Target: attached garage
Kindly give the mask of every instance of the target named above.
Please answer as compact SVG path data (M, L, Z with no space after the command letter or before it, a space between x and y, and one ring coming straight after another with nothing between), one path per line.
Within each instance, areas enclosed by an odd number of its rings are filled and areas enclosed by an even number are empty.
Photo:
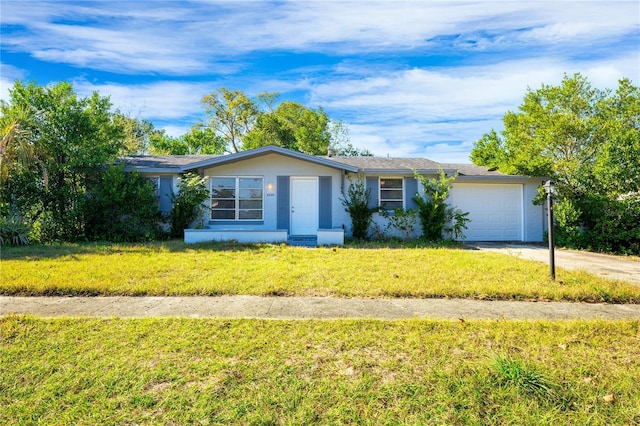
M524 241L523 231L524 223L523 184L473 183L454 183L450 196L452 205L464 211L469 213L470 222L465 232L467 241Z

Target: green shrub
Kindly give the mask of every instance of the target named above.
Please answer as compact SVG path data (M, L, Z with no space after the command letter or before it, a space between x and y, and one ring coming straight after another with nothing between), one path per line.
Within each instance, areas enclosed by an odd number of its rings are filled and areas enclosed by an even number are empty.
M582 214L581 210L571 200L565 199L555 203L553 209L556 231L554 234L554 240L557 245L566 247L579 248L582 244L582 233L580 229L580 218Z
M391 212L382 208L380 211L381 216L387 220L387 225L385 231L388 231L395 228L400 234L402 239L407 240L413 238L414 236L418 213L416 209L410 209L406 210L399 208Z
M627 196L616 199L592 197L585 204L583 217L585 229L582 246L592 250L615 253L640 255L640 194L631 194Z
M420 174L414 170L414 175L418 181L422 184L422 194L416 194L414 200L418 207L418 215L422 228L422 238L429 241L440 241L443 237L443 231L450 233L457 239L463 237L463 231L470 220L468 214L445 204L452 186L452 182L456 179L457 173L453 176L447 177L442 168L437 178L428 178ZM448 221L450 226L446 227Z
M351 229L353 237L360 240L367 239L374 212L378 211L378 207L372 209L369 205L371 190L366 188L364 175L360 172L355 180L351 183L347 191L347 194L343 194L341 201L350 216L352 224Z
M161 218L158 208L155 190L151 182L135 171L126 172L123 165L112 165L100 174L88 192L86 199L86 221L85 232L88 239L95 240L122 241L144 241L156 238L161 234L159 225Z
M24 245L28 245L30 241L29 235L31 231L31 226L19 212L14 209L10 209L9 213L5 216L0 216L0 246L9 245L17 246Z
M206 179L194 173L187 173L182 176L178 185L179 189L178 194L173 196L173 206L170 214L171 220L171 236L177 238L182 238L184 230L188 228L197 219L202 216L202 203L209 198L209 193L206 183Z
M445 232L449 234L456 240L461 240L465 238L464 231L471 219L468 218L469 212L463 212L462 210L455 208L448 208L446 211L446 216L445 220L447 225L445 228Z

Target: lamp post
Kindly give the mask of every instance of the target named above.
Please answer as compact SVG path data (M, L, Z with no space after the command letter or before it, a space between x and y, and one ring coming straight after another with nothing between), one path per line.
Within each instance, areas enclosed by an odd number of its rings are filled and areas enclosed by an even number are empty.
M554 223L553 214L553 194L555 186L553 180L549 180L544 183L544 187L547 194L548 218L548 231L549 251L550 278L555 281L555 264L554 241L554 236L553 229L554 231L553 221Z

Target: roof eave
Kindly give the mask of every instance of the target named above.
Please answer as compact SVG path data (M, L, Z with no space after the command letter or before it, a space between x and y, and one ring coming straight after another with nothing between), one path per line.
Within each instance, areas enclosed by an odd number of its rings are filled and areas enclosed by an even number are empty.
M532 177L517 175L493 175L495 176L487 175L459 175L456 179L456 181L495 181L528 182L533 182L538 180L545 179L542 177Z
M180 168L184 171L200 168L208 168L224 164L228 164L248 159L255 158L273 153L275 153L304 161L322 165L333 168L346 171L357 172L358 168L320 157L316 157L279 147L273 146L268 146L255 149L218 157L211 159L189 164Z

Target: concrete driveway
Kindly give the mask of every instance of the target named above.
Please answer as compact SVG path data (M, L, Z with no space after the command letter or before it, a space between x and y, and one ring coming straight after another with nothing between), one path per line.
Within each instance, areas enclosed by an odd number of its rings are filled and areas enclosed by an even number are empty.
M624 281L640 286L640 261L632 258L581 251L555 248L555 267L570 270L583 270L605 278ZM549 264L549 251L546 245L510 243L500 243L492 242L482 243L468 242L467 246L483 251L490 251L502 253L526 259L542 262Z

